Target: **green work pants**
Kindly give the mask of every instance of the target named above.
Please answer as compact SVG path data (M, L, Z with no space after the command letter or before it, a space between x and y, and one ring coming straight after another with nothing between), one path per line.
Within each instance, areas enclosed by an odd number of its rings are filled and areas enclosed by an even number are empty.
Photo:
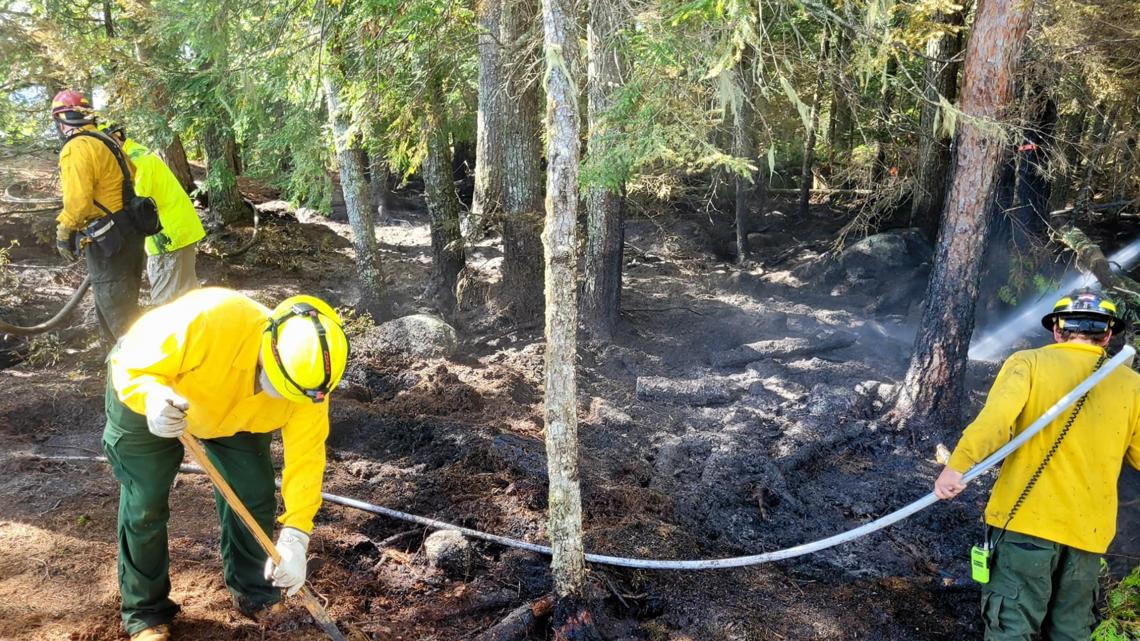
M179 440L156 437L148 431L145 417L130 410L119 401L109 383L105 398L107 421L103 436L104 449L121 488L118 516L118 576L122 600L121 615L127 634L172 621L179 607L170 599L169 560L167 521L170 515L169 492L183 458L183 448ZM230 437L202 441L208 455L267 534L272 535L276 504L273 467L270 456L271 435L242 432ZM240 610L249 613L279 601L282 594L263 577L266 554L222 496L215 490L215 503L220 522L220 538L225 582Z
M1009 531L997 531L992 537L997 543L993 551L993 564L990 583L982 585L982 610L985 626L985 641L1029 641L1040 636L1041 641L1089 641L1095 622L1094 606L1097 592L1100 556L1043 539Z
M84 252L98 319L103 335L111 344L124 335L140 314L139 293L146 258L143 238L132 229L124 229L130 225L122 224L123 244L120 250L112 256L105 256L98 247L88 246Z

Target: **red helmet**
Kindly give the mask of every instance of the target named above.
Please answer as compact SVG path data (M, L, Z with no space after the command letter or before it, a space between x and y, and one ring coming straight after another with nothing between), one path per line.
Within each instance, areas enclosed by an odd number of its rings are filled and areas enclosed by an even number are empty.
M67 125L76 126L90 124L93 120L91 104L83 94L73 90L65 90L58 93L52 100L52 119Z

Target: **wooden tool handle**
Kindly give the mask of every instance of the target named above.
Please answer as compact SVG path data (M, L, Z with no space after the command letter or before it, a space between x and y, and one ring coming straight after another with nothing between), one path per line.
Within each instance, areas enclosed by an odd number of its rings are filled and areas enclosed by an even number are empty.
M210 460L200 442L194 437L185 432L178 438L193 459L200 465L222 495L229 506L235 511L269 557L275 564L279 564L281 560L274 544L242 502L229 484ZM305 606L319 626L335 641L347 641L312 590L306 585L302 585L299 594Z
M263 549L269 556L275 564L280 563L280 556L274 544L242 502L209 458L204 448L196 438L184 432L179 438L194 460L201 466L229 505L238 515Z

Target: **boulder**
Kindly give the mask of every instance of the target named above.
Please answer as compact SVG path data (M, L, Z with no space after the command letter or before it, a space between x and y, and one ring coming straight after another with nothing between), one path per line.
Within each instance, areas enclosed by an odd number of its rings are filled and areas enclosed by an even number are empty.
M931 259L932 250L916 229L895 230L866 237L849 246L840 254L838 261L849 281L859 281L894 276L914 269Z
M362 341L366 346L360 351L400 352L421 358L445 358L453 356L458 348L458 336L456 330L444 320L430 314L415 314L386 322L370 329Z
M428 536L424 543L424 553L431 566L441 570L450 577L465 577L470 573L474 559L474 554L470 543L458 530L439 530Z

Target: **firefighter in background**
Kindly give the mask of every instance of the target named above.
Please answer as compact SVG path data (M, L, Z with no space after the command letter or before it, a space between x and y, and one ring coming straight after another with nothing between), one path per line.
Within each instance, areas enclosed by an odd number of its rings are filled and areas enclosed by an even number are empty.
M139 314L138 296L144 262L144 236L122 216L124 205L124 168L109 145L114 142L97 131L94 113L87 98L75 91L65 89L53 98L51 116L64 142L59 158L63 206L58 218L56 249L68 261L78 260L82 240L87 247L83 250L102 333L112 343L124 334ZM125 164L126 180L133 177L134 169L127 160Z
M123 126L111 124L100 127L121 145L135 169L134 182L135 194L154 199L163 229L157 234L146 237L147 273L151 288L150 305L155 306L165 304L198 286L195 264L197 244L205 235L205 230L191 200L171 170L154 152L126 136Z

